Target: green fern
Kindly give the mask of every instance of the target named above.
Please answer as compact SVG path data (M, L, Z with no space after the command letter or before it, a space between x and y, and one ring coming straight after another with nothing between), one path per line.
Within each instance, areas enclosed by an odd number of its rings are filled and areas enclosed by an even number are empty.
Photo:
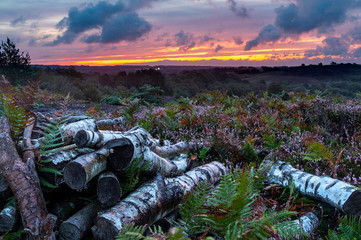
M143 158L142 156L138 158L133 160L128 168L125 173L121 176L120 183L123 191L123 195L133 190L136 185L138 184L139 180L140 173L148 168L149 164L147 163L143 164Z
M260 191L263 187L262 168L257 172L252 168L248 171L236 172L223 176L217 188L211 194L209 185L204 183L192 194L187 198L184 205L180 209L180 213L182 217L179 224L183 225L187 232L191 237L196 237L202 234L210 234L219 239L235 240L236 239L266 239L271 237L272 230L280 230L282 235L286 235L285 232L286 227L292 226L292 222L278 223L289 219L296 214L295 212L283 211L279 213L272 211L265 211L262 216L258 218L254 218L255 211L254 208L255 200L259 196ZM299 234L299 231L290 232L293 234Z
M146 226L141 226L128 225L124 226L120 233L117 235L116 240L139 240L144 239L144 237L143 235L146 229Z
M64 116L66 117L62 117L59 121L54 120L49 123L45 124L39 127L42 129L43 137L43 141L40 142L40 154L43 155L47 155L51 153L56 151L59 148L63 146L63 141L61 134L61 129L67 120L68 116Z
M42 177L39 176L39 178L40 184L44 187L51 189L54 189L59 187L52 184Z
M20 135L23 131L29 122L28 120L30 112L29 114L22 106L18 105L10 94L7 94L3 93L1 94L0 95L0 105L2 110L1 112L8 120L11 127L12 135L14 139L18 139Z
M329 230L327 239L330 240L354 240L361 239L361 218L353 216L345 216L344 218L340 220L340 223L337 229L337 231L331 230Z
M180 227L175 227L171 228L167 235L167 239L172 240L189 240L189 238L187 236L185 229Z

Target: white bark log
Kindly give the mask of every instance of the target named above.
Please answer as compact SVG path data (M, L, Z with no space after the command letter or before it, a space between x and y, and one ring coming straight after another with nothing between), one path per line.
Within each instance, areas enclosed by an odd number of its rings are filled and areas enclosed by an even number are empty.
M107 163L106 159L109 155L112 149L102 148L94 152L80 156L66 165L64 169L64 175L63 173L65 183L71 188L78 191L82 190L90 180L100 173L106 169Z
M215 162L196 168L176 178L164 178L159 174L154 180L144 184L118 204L103 213L99 214L96 220L96 224L92 229L95 239L105 239L103 240L113 239L122 229L125 225L130 224L142 225L145 224L152 224L175 210L182 201L203 181L215 184L227 171L223 164L216 162Z
M44 163L44 167L56 169L62 173L65 166L70 162L76 158L81 155L90 153L94 152L94 149L86 148L75 148L70 150L64 151L55 152L41 157L43 160L50 159L51 161L52 162ZM64 179L63 175L59 175L52 173L43 172L39 172L40 176L41 175L52 184L58 186L64 183Z
M152 151L158 155L164 158L169 158L173 157L182 153L185 153L194 148L198 145L197 144L192 142L180 142L178 143L173 145L167 146L156 146Z
M185 153L178 156L171 160L166 159L159 156L153 152L149 150L144 153L144 158L143 156L144 163L148 165L149 166L147 170L147 172L154 175L154 174L159 173L166 177L171 177L178 176L184 172L185 172L188 166L189 166L190 160Z
M292 182L294 182L296 189L300 191L300 193L308 197L316 199L327 203L341 210L347 214L357 215L361 215L361 193L357 187L342 181L326 176L318 176L303 172L294 168L288 163L277 161L271 165L271 167L267 174L268 181L271 183L276 183L287 187Z
M96 121L96 125L99 127L113 125L117 125L123 123L125 121L124 117L118 117L120 118L110 119L100 120Z
M318 218L314 213L310 212L308 213L303 215L298 219L293 221L294 224L303 232L310 236L316 231L320 224L320 222Z
M96 123L94 119L84 119L86 120L79 121L72 123L66 125L62 127L61 132L63 139L64 145L68 145L74 142L73 141L73 140L77 132L81 130L86 130L95 131L96 129Z

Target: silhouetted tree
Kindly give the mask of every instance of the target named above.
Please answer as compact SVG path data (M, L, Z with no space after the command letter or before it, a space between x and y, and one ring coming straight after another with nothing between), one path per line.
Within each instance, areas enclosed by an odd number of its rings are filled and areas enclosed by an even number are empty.
M28 69L30 66L31 61L29 53L20 52L20 50L16 48L16 46L8 37L7 39L4 43L4 41L1 42L0 51L0 68L5 69L14 69L12 68L21 69Z

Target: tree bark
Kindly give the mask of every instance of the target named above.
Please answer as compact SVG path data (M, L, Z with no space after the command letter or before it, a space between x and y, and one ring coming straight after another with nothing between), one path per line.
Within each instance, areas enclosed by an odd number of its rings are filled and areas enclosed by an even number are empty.
M296 189L300 191L300 193L308 197L316 199L327 203L341 210L347 214L357 215L357 216L361 214L361 193L357 187L339 180L326 176L321 176L321 177L306 173L294 168L288 163L277 161L271 165L270 169L267 174L267 178L270 183L274 183L286 186L293 182L294 182Z
M218 181L222 175L226 174L226 168L221 164L217 162L212 163L196 168L176 178L164 178L159 174L151 181L144 184L115 206L100 214L96 219L96 223L92 230L95 239L113 239L122 229L125 225L130 224L142 225L146 224L150 225L174 211L178 206L203 180L214 184Z
M28 165L21 160L16 150L15 145L7 131L10 127L6 120L2 119L0 123L0 168L12 191L18 204L19 210L23 220L24 229L29 235L30 239L54 239L53 228L56 220L55 216L48 214L37 175L35 174L31 165Z
M115 205L116 204L120 201L122 194L122 189L120 185L119 181L115 174L114 174L110 172L105 172L107 173L103 173L98 177L97 188L97 198L99 202L103 208L108 208Z
M9 186L6 180L3 176L2 172L0 170L0 192L6 191L7 190Z
M60 235L66 240L79 240L83 238L84 236L94 223L94 221L97 215L97 212L101 210L98 204L96 203L90 203L85 207L68 219L61 224L59 230Z
M9 207L5 207L0 213L0 232L4 232L11 231L13 228L16 222L16 211L15 207L11 206L7 206Z

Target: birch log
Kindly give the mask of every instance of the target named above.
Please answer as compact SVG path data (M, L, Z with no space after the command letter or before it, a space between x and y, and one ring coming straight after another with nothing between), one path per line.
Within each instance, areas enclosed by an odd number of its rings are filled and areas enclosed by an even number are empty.
M0 120L0 168L12 191L17 202L22 219L24 230L27 232L30 239L54 239L53 228L55 224L56 217L51 214L48 214L37 175L36 176L32 170L32 166L25 163L20 158L15 147L15 145L10 136L7 129L10 129L9 125L4 117Z
M185 172L188 166L189 166L190 160L187 156L186 154L181 154L173 159L171 160L166 159L159 156L153 152L149 150L148 150L144 153L143 158L144 164L147 164L148 168L147 170L146 170L148 174L156 175L154 174L159 173L166 177L171 177L178 176L184 172Z
M7 206L9 207L5 207L0 213L0 232L4 232L11 231L15 225L16 219L16 211L15 207L11 206Z
M74 148L74 149L63 151L55 152L41 157L42 160L50 160L49 162L45 163L44 162L44 167L55 169L62 173L65 166L70 162L76 158L81 155L86 154L93 152L94 152L94 149L86 148ZM63 175L58 175L53 173L43 172L39 172L39 174L52 184L58 186L65 182L64 181Z
M169 158L173 157L182 153L185 153L194 148L198 145L197 144L192 142L180 142L178 143L173 145L167 146L156 146L152 151L158 155L164 158Z
M110 119L100 120L96 121L96 125L99 127L113 125L117 125L123 123L125 121L124 117L118 117L120 118Z
M102 148L97 151L80 156L66 165L63 172L64 182L72 189L79 191L83 189L90 180L100 173L106 169L107 165L106 159L109 155L111 150L106 148Z
M320 224L320 222L318 218L314 213L310 212L308 213L303 215L298 219L293 221L294 225L304 233L305 233L309 236L311 236L319 226Z
M98 204L96 203L90 203L85 207L68 219L61 224L59 230L60 235L66 240L79 240L83 238L85 234L89 231L91 227L94 223L94 221L97 215L97 212L101 210Z
M96 123L94 119L85 119L85 120L74 122L66 125L62 127L61 132L62 137L63 139L64 145L68 145L72 143L77 132L81 130L89 130L94 131L98 128L96 128Z
M97 188L97 198L102 207L107 208L113 206L119 202L121 198L122 194L122 189L120 185L119 181L115 174L114 174L110 172L105 172L107 173L103 173L98 177Z
M268 182L286 186L293 182L294 182L296 189L300 191L300 193L308 197L316 199L327 203L341 210L347 214L357 215L361 215L361 193L357 187L339 180L326 176L318 176L303 172L294 168L288 163L277 161L271 165L270 169L267 174Z
M214 184L219 181L220 177L226 173L226 168L221 164L217 162L212 163L196 168L176 178L164 178L158 174L153 180L144 184L118 204L103 213L99 214L96 219L96 223L92 230L95 239L105 239L103 240L113 239L122 229L125 225L130 224L142 225L146 224L150 225L174 211L183 200L203 181L207 181Z

